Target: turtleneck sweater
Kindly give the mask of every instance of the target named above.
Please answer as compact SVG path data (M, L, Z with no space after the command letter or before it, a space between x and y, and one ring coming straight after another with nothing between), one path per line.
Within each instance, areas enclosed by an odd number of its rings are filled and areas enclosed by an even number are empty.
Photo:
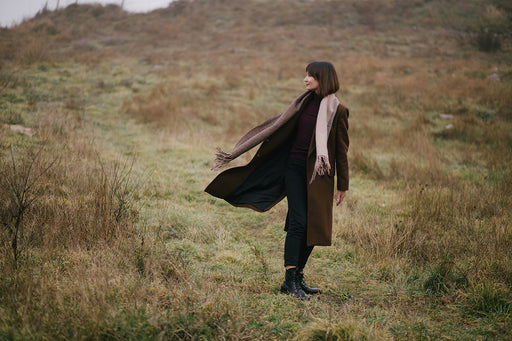
M296 159L302 160L306 160L311 140L315 129L321 98L315 92L312 98L306 105L299 118L295 136L289 156Z

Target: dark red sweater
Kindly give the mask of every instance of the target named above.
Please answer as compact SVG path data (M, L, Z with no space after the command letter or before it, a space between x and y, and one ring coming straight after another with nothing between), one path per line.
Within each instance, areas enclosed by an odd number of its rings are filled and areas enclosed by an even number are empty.
M300 115L293 144L290 153L290 157L302 160L306 160L309 147L315 129L321 98L315 92L312 98L306 105L303 111Z

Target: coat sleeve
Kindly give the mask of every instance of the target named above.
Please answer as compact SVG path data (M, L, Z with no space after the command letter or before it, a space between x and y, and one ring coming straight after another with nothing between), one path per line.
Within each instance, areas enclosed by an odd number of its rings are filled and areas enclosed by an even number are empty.
M340 104L340 110L336 128L336 146L335 150L336 156L337 188L340 191L347 191L349 187L349 167L347 155L349 146L348 123L349 109Z

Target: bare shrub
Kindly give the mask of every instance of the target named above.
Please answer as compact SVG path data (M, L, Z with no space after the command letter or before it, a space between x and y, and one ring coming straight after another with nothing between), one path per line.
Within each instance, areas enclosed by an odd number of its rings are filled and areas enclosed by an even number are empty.
M21 246L19 240L24 240L26 217L36 201L41 199L45 189L45 184L42 178L55 163L57 159L50 160L43 157L43 147L40 147L37 151L28 150L26 154L14 156L14 153L11 147L10 159L2 159L0 165L0 196L2 205L0 208L0 217L3 228L8 231L14 262L15 269L18 265Z
M91 247L99 243L110 243L119 238L131 235L138 214L131 202L132 189L131 168L134 161L103 163L98 160L96 164L84 163L65 155L52 169L47 171L44 184L30 185L35 181L30 178L25 193L12 192L21 198L3 209L4 226L8 227L13 239L13 249L15 249L18 235L23 231L22 240L26 250L35 247L44 246L46 250L71 246ZM9 181L21 182L24 178L14 174L14 179ZM16 251L16 261L20 251Z

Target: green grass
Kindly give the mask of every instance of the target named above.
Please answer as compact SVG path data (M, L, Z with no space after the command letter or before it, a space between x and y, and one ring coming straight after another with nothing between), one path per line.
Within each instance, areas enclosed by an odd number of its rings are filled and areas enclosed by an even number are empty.
M316 39L328 26L314 25L316 19L307 15L310 4L280 2L267 7L251 2L237 10L244 13L258 7L268 32L251 22L234 26L239 14L223 10L222 4L198 1L180 18L177 7L145 15L127 15L112 8L77 6L41 17L0 34L32 37L35 27L53 48L38 51L35 43L26 51L16 44L13 52L0 49L3 64L0 80L0 124L21 124L37 132L34 138L0 127L0 171L20 171L35 158L29 154L43 146L41 157L32 163L36 171L55 158L59 160L34 185L35 200L23 217L19 259L14 265L8 226L13 203L5 178L1 178L0 290L0 338L18 340L59 339L169 339L354 340L507 339L510 335L512 264L510 154L510 48L489 55L478 51L477 47L456 40L454 31L477 17L475 3L456 8L467 15L439 28L433 27L445 21L442 1L422 2L404 8L404 12L421 17L416 29L390 5L383 8L386 16L400 18L393 26L374 12L359 23L355 12L363 10L346 5L332 9L332 19L347 19L331 27L330 39ZM217 145L228 150L248 128L282 111L301 90L305 63L316 58L333 60L343 83L340 99L350 108L350 138L351 186L344 203L335 209L333 246L315 248L306 273L307 281L322 288L323 293L306 303L278 293L283 273L285 201L264 214L233 207L202 192L215 173L210 170ZM105 20L97 29L107 38L85 29L90 21ZM487 78L495 65L503 79L497 83ZM72 11L76 19L66 32L65 22ZM288 22L294 17L307 18L300 26ZM281 17L270 17L268 10L283 10ZM199 15L209 15L205 23L195 23ZM9 54L26 55L22 61L11 59ZM244 155L233 164L243 164L251 158ZM452 114L448 120L439 114Z

